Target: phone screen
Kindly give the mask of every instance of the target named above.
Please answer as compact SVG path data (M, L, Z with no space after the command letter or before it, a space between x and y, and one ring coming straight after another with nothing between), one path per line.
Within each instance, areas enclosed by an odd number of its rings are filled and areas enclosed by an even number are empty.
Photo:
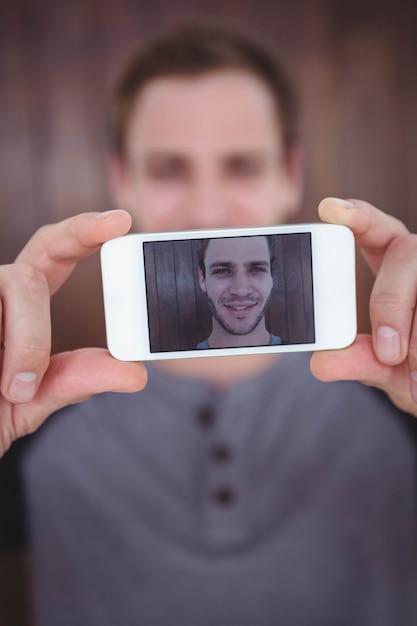
M311 232L282 234L143 242L150 349L151 353L242 347L257 345L306 344L315 342L311 241Z

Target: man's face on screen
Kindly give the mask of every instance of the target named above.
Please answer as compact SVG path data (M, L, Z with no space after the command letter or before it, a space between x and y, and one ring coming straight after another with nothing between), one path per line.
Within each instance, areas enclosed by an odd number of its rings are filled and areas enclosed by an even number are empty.
M205 276L199 267L200 286L207 295L208 305L213 318L213 324L215 332L224 336L226 334L247 336L256 331L262 330L266 327L264 318L269 302L273 284L271 272L271 264L269 248L265 237L240 237L210 240L205 255ZM246 343L247 339L243 340L242 346Z
M127 209L133 216L136 228L146 231L265 225L286 221L298 208L300 193L300 163L295 151L290 154L284 150L281 131L273 99L266 86L256 77L246 72L226 70L214 72L198 77L167 77L153 80L140 92L133 110L126 138L126 154L124 159L114 158L111 167L113 196L118 207Z

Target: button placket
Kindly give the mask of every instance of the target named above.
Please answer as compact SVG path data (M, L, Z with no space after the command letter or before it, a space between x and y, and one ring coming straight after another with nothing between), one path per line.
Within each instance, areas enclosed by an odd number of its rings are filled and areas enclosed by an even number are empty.
M213 546L220 546L233 545L243 540L246 536L246 525L244 524L242 494L240 483L237 451L223 434L224 405L212 419L211 425L207 431L206 461L207 465L206 478L206 492L203 501L203 524L206 540Z

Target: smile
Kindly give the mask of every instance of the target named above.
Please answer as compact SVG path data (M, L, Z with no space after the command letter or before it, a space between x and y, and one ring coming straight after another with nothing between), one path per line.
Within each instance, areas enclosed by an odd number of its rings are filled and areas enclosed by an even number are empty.
M255 307L259 303L255 302L256 303L251 302L253 303L235 305L233 304L224 304L225 307L230 309L234 311L244 311L251 308Z

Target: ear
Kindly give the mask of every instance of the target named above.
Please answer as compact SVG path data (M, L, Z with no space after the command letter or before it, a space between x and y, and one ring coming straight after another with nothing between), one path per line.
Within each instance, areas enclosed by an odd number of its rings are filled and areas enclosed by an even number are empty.
M108 165L108 176L110 196L115 207L122 209L129 210L128 178L127 166L123 157L118 154L114 154L109 158Z
M199 284L202 291L206 293L207 291L205 279L203 275L203 273L200 267L198 269Z
M285 156L285 166L287 175L289 199L288 197L289 214L288 217L296 214L300 208L304 187L304 152L302 148L298 143L288 149Z

